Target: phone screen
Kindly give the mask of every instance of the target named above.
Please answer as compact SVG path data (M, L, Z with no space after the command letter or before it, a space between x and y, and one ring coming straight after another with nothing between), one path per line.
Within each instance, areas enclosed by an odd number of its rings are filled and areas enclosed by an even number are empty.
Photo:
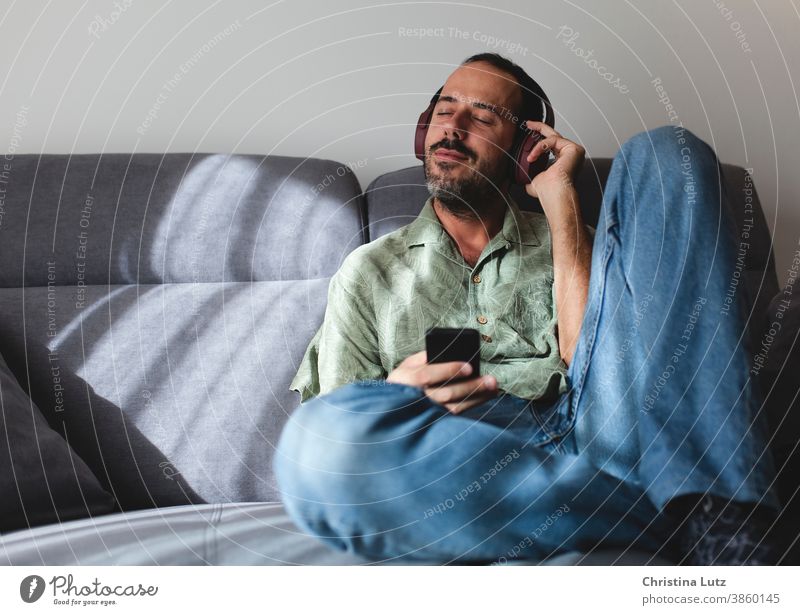
M467 378L474 378L480 375L480 340L478 330L471 328L444 328L439 327L429 329L426 333L426 348L428 363L435 363L455 361L462 361L470 363L473 371Z

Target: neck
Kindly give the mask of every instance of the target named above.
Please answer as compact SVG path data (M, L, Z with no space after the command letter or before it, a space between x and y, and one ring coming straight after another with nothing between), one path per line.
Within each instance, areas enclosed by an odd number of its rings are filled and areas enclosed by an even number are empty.
M474 254L480 254L491 239L502 229L506 210L506 194L490 205L475 209L466 216L453 213L439 202L439 198L434 198L433 207L441 224L445 230L455 241L464 258L469 261L474 259Z

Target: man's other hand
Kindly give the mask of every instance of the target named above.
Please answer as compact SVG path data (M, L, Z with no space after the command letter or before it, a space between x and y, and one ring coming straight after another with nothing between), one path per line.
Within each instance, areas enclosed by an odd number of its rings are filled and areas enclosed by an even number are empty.
M498 392L496 379L492 376L487 376L464 379L473 371L470 363L458 361L438 363L427 363L427 352L423 350L404 359L386 378L387 382L399 383L422 388L430 399L445 407L451 412L456 414L495 397Z

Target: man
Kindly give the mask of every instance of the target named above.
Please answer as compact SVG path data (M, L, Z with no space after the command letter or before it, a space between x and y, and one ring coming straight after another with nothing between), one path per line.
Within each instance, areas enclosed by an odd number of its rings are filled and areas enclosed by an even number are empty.
M542 122L521 118L531 95L530 79L520 67L494 53L469 57L451 74L440 93L425 139L425 177L431 195L415 222L353 251L331 281L325 317L291 386L303 397L281 436L274 465L287 511L301 527L332 546L375 558L484 562L544 558L562 551L609 546L645 549L687 564L776 563L780 556L764 537L778 507L757 387L748 380L749 357L743 344L743 304L723 316L720 309L735 263L732 231L718 177L719 166L712 149L684 128L664 127L639 134L625 143L613 161L594 242L582 219L573 181L583 162L585 150ZM525 188L541 202L544 214L523 213L509 197L511 149L521 127L544 135L527 161L552 153L556 159ZM430 326L475 327L481 334L481 378L470 377L466 362L427 364L423 333Z

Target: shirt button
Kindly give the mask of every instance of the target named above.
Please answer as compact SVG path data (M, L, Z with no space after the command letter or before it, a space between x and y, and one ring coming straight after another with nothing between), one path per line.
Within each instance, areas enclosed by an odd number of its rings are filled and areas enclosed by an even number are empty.
M481 335L481 336L484 341L487 342L491 342L492 340L491 336L484 334Z
M485 316L481 315L477 317L477 321L481 324L485 324L489 321L488 320Z
M472 281L477 284L481 282L481 278L479 274L475 274L472 278Z

